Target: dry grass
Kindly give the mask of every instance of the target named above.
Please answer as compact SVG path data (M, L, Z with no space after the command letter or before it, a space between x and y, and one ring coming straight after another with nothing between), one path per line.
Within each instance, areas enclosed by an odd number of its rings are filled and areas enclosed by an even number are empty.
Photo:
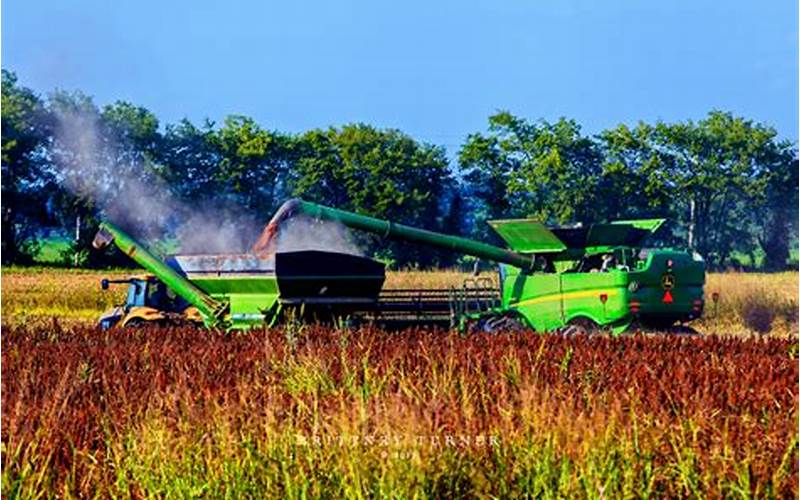
M774 336L796 336L798 332L798 272L772 273L716 273L708 275L706 289L707 304L705 317L692 325L704 333L744 335L769 333ZM2 308L4 322L23 323L56 317L63 322L89 322L97 318L101 312L122 301L125 289L122 285L107 291L101 290L99 283L103 277L123 277L133 273L124 271L80 271L41 269L7 268L2 271ZM444 288L460 285L469 274L456 271L404 271L387 273L386 288ZM720 293L720 300L716 307L711 299L712 292Z
M718 333L742 335L768 333L775 336L798 336L798 272L785 272L772 274L756 273L716 273L708 275L705 289L706 295L706 311L703 319L696 324L699 330L709 333ZM719 293L719 302L715 305L711 297L714 292Z
M100 279L105 278L123 277L133 273L126 271L93 271L38 268L4 268L0 277L2 288L2 311L4 321L12 320L17 323L22 323L43 318L56 317L63 321L94 321L105 310L122 301L126 290L124 286L113 287L108 291L103 291L100 286Z

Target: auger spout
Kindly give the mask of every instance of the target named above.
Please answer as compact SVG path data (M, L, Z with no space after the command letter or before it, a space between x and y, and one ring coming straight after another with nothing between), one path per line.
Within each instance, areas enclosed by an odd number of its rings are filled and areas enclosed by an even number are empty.
M490 261L508 264L527 271L532 269L534 256L522 254L484 243L457 236L448 235L392 222L312 203L297 199L292 199L285 202L276 213L253 248L254 253L262 254L274 253L278 233L283 222L295 215L303 215L322 220L336 221L350 228L372 233L386 238L423 244L455 252L473 256Z

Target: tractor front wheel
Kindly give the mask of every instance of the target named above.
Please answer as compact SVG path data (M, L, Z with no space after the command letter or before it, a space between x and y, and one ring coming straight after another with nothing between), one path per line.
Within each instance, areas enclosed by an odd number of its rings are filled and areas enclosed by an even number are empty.
M162 320L146 320L142 318L137 317L131 319L125 323L124 328L137 329L144 328L150 326L166 326Z
M125 328L128 328L135 329L144 327L146 325L146 321L141 318L132 318L132 319L125 323Z

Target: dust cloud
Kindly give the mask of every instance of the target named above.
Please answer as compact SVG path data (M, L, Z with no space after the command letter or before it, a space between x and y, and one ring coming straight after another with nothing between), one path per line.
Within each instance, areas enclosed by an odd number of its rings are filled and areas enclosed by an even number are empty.
M73 110L61 110L56 113L56 140L52 149L57 178L73 194L88 201L101 211L101 216L120 226L137 238L143 238L148 242L160 239L175 239L178 244L178 254L244 253L262 231L263 222L259 223L253 215L229 208L184 202L173 195L168 186L158 173L158 167L147 159L125 150L103 131L97 115ZM337 222L320 221L303 216L295 216L282 223L279 229L276 250L281 252L317 250L363 255L346 228Z
M126 151L103 131L96 114L69 110L58 110L56 114L56 130L53 156L57 179L73 194L87 201L101 210L102 216L135 235L149 240L167 238L176 239L181 253L222 253L241 252L252 242L253 236L258 234L259 226L254 217L223 207L187 203L176 198L156 171L158 167L145 158Z
M316 250L341 253L359 256L363 256L363 253L346 227L337 222L317 220L303 215L296 215L282 223L277 236L277 252L284 252L311 250Z

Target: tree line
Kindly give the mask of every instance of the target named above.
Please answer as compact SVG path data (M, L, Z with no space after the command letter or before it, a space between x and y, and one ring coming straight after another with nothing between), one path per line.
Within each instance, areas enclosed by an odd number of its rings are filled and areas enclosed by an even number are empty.
M442 146L420 142L398 130L351 124L294 134L268 130L247 116L228 116L220 125L207 120L199 124L186 120L163 125L151 111L126 101L100 106L84 93L55 91L43 97L21 84L13 72L2 71L2 263L31 263L44 229L57 227L77 234L70 253L80 256L82 265L107 265L112 261L87 250L100 217L114 217L107 202L140 185L160 185L169 196L186 204L242 214L265 223L284 198L296 197L423 228L493 241L485 220L514 217L531 217L554 224L586 223L624 218L667 217L671 222L658 236L665 243L694 249L715 267L730 266L743 254L770 271L786 268L798 229L798 159L795 143L780 139L773 127L722 111L712 111L701 121L643 123L619 126L587 136L575 120L533 121L503 111L490 116L487 130L468 135L453 160ZM371 252L398 265L452 265L458 257L408 244L382 242L367 238L362 242ZM141 225L169 223L170 213L158 214L160 222L146 209L149 199L137 199Z

